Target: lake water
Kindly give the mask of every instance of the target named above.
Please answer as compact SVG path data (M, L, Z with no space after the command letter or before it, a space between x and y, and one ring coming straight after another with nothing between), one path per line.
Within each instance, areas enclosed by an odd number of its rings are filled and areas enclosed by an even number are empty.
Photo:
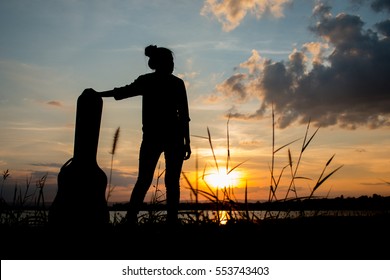
M231 218L237 219L262 220L266 218L295 218L305 216L303 217L324 216L373 216L379 214L383 214L383 211L346 210L320 210L315 211L311 210L301 211L276 211L254 210L246 212L244 211L227 211L199 210L198 213L199 220L219 221L221 224L225 224ZM138 216L140 220L143 219L152 219L156 220L165 218L166 211L140 211ZM197 216L195 211L188 210L179 211L179 218L185 220L191 221L196 221ZM118 222L126 216L126 211L110 211L110 218L111 222Z
M230 219L246 219L252 221L258 221L267 218L279 218L277 219L289 218L321 216L344 217L351 216L373 216L386 213L389 214L389 211L341 210L320 210L315 211L311 210L301 211L276 211L252 210L247 212L243 211L230 211L198 210L198 212L191 210L181 210L179 213L179 218L186 222L207 221L218 222L223 225ZM8 223L11 221L21 221L27 219L34 223L44 223L47 221L48 211L39 211L25 210L27 211L15 212L11 215L6 213L2 213L0 218L2 223ZM138 216L140 221L160 221L165 220L166 211L160 210L153 211L140 211ZM110 221L115 224L120 222L126 216L126 211L110 211Z

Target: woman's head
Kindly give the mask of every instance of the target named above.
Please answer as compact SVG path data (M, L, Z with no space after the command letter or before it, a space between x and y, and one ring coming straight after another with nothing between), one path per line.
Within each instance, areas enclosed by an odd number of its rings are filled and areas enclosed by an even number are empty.
M155 70L159 72L165 72L172 73L173 71L174 66L173 57L173 52L170 50L166 48L162 47L158 47L154 45L150 45L145 48L145 54L148 58L149 56L148 66L153 70Z

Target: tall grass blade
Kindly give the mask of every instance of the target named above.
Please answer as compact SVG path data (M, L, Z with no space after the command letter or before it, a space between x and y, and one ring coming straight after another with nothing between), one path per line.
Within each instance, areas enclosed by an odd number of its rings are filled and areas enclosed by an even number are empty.
M333 159L335 155L335 153L328 161L325 166L328 166L331 162Z
M196 172L195 175L195 186L196 190L195 197L196 205L198 205L198 196L199 182L198 167L199 167L198 158L198 152L196 151L195 168L196 169L195 172ZM198 219L198 214L197 217Z
M218 164L215 153L212 142L210 131L208 127L207 126L208 139L209 143L212 153L213 157L216 167L216 168L219 174L219 169Z
M112 147L111 154L114 155L116 150L118 140L119 140L120 131L120 127L119 126L116 130L115 134L114 134Z
M227 171L226 175L228 175L237 168L247 161L247 160L244 161L238 164L229 170Z
M246 179L245 188L245 201L244 199L245 207L245 212L246 220L248 221L250 217L249 216L248 201L248 183Z
M340 166L334 170L322 179L319 181L317 183L313 189L312 193L313 192L314 193L317 188L318 190L319 185L320 186L331 176L341 168L344 166L342 165Z
M110 153L111 155L111 163L109 179L108 184L108 188L106 198L107 202L108 201L114 189L111 184L112 178L113 167L114 157L116 151L117 145L119 139L120 133L120 127L118 127L115 132L114 134L112 148Z
M273 152L273 153L277 153L279 151L295 142L296 142L302 138L297 138L299 139L296 139L280 147Z
M316 184L310 194L309 198L311 198L316 190L331 176L341 168L344 166L342 165L340 166L334 170L326 176L323 179L322 177L325 172L326 169L332 161L335 155L333 155L327 162L324 167L318 179Z
M317 133L320 127L318 127L315 132L314 132L310 138L306 143L304 140L304 144L302 148L302 151L303 153L313 139L314 137ZM305 141L306 139L306 135L307 135L310 123L310 121L309 121L306 132L305 137Z
M270 188L268 200L270 203L274 194L273 183L274 177L274 173L275 155L275 120L274 109L274 105L272 102L272 108L271 106L272 112L272 146L271 161L271 165L270 169L271 177ZM266 214L266 216L268 212L267 210Z
M3 196L3 191L4 185L6 180L10 175L9 169L8 169L2 172L4 173L2 175L3 179L1 189L0 197L2 200Z
M229 114L227 122L227 152L226 169L227 174L229 169L230 155L230 143L229 128L230 114Z
M191 182L188 178L186 174L184 174L186 173L182 171L182 175L187 183L189 187L189 188L196 198L197 196L197 192L195 188L193 186Z
M291 169L293 165L292 162L292 157L290 149L288 149L288 153L289 165Z

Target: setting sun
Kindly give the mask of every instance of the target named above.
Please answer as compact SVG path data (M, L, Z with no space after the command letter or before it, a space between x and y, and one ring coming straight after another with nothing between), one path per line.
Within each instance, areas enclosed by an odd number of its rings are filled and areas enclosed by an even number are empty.
M215 172L210 173L206 176L205 177L205 181L211 186L216 188L233 187L237 187L240 183L240 179L242 178L242 174L238 171L233 170L229 173L219 171L218 173L217 169Z

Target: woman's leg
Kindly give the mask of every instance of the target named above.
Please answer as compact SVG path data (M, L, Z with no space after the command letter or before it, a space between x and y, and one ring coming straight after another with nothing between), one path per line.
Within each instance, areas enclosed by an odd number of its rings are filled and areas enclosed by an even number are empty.
M146 141L142 141L139 156L139 164L138 177L130 198L129 207L127 213L127 222L136 224L138 220L137 216L140 208L143 202L147 192L152 182L155 169L160 156L162 152L162 148L160 147L159 143L154 143L150 141Z
M166 165L165 178L166 191L167 205L167 224L177 224L178 220L178 211L180 199L180 178L182 169L183 161L183 151L182 145L170 145L166 148L164 153Z

